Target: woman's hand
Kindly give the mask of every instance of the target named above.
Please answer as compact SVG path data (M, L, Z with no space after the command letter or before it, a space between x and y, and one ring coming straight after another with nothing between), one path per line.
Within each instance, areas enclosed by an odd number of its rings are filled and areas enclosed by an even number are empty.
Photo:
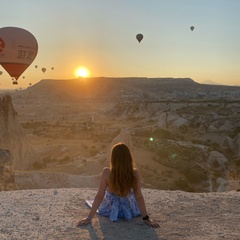
M90 221L88 218L84 218L82 219L78 222L77 227L87 225L91 223L91 219Z
M146 224L151 227L155 228L159 228L160 226L158 223L153 220L151 220L150 218L146 220L144 220L145 224Z

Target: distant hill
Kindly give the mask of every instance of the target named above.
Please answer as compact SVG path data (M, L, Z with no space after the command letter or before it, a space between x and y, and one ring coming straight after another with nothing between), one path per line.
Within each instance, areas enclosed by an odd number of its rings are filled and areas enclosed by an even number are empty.
M223 84L216 82L215 82L211 80L206 80L202 82L201 83L201 84L205 84L214 85L223 85Z
M192 89L199 85L191 79L185 78L122 78L112 78L101 77L97 78L76 79L62 80L42 80L38 83L27 89L28 92L40 92L44 93L51 92L62 92L67 93L70 95L95 96L101 96L101 94L114 94L119 93L124 91L129 92L133 89L147 90L151 90L153 88L157 88L162 91L183 90L187 88Z
M216 85L200 84L189 78L142 78L138 77L114 78L99 77L97 78L74 79L62 80L56 80L50 79L42 80L34 85L24 90L20 90L11 94L13 98L21 99L26 98L30 99L34 98L34 100L40 99L46 101L76 101L87 98L89 99L93 98L110 99L126 95L128 96L133 95L136 97L143 98L150 95L166 97L168 93L170 97L174 97L173 94L176 93L181 94L180 97L187 96L191 98L196 96L201 93L228 91L232 91L240 88L234 86Z

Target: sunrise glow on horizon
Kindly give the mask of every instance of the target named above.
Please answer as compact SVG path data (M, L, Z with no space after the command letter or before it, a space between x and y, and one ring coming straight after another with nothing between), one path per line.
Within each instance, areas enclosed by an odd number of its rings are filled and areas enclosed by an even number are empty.
M78 78L80 77L84 78L89 77L89 73L90 74L88 69L85 67L81 67L77 69L76 74Z

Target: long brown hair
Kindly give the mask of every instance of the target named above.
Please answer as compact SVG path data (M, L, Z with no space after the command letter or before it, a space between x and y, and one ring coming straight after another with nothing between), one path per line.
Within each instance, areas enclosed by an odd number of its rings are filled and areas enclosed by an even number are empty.
M110 176L110 187L113 192L121 196L126 196L136 184L136 175L135 177L134 171L135 163L132 155L129 149L126 145L122 143L118 143L113 146L111 153L110 167L111 171Z

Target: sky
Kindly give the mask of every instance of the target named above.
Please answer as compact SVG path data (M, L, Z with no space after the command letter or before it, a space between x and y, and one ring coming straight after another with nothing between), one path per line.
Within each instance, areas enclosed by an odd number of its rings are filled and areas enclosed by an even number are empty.
M240 0L108 0L0 0L0 28L12 26L26 29L36 37L39 47L37 56L33 62L18 80L19 85L12 85L12 79L0 65L0 69L3 73L0 77L0 88L26 88L30 83L34 84L43 79L68 79L77 78L76 69L83 66L89 70L89 77L144 77L155 78L162 77L191 78L197 82L203 82L209 80L220 84L233 85L240 85L240 4ZM136 38L137 33L143 34L143 40L139 43ZM42 67L48 70L44 73L40 71ZM191 26L195 27L193 31L189 30ZM36 70L35 65L39 65Z

